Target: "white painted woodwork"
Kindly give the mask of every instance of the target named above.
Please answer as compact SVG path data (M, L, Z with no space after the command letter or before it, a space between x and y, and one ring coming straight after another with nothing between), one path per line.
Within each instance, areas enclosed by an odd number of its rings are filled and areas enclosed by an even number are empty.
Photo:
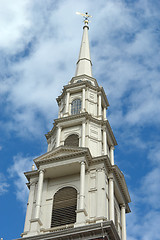
M109 176L109 216L110 220L114 221L113 222L115 221L114 210L114 185L113 176L111 176L113 175Z
M83 28L83 33L81 45L80 50L79 57L77 63L76 73L75 76L79 76L83 74L85 74L92 77L92 65L90 55L89 42L88 35L88 31L89 27L85 25Z
M26 216L25 221L24 232L28 232L30 229L30 221L32 217L33 205L34 198L35 188L35 182L34 182L30 184L30 188L28 200L27 207Z
M122 240L126 240L126 223L125 208L125 204L124 204L122 205L121 206L121 218L122 232Z
M83 88L82 91L82 112L85 112L85 88Z
M124 195L122 192L122 186L126 190L124 181L121 187L114 174L113 168L114 162L114 148L116 141L106 117L106 111L109 104L102 87L99 87L97 82L92 76L92 65L90 57L88 34L88 26L84 26L82 40L78 62L77 61L76 75L63 90L62 95L58 97L59 112L58 117L55 121L53 129L49 133L47 138L48 146L47 154L52 154L42 163L45 170L45 177L43 169L39 171L36 176L38 181L38 190L33 183L30 186L30 190L27 209L24 232L21 236L33 236L37 234L45 233L50 231L51 224L52 210L55 193L61 188L71 186L77 190L77 217L74 227L86 225L91 223L102 222L108 220L115 222L115 206L119 221L122 226L122 233L120 226L118 229L119 236L123 235L121 240L126 240L126 226L125 211L129 211L122 205L121 210L119 207L124 201ZM65 146L62 151L60 146L64 145L65 139L72 134L78 135L80 148L76 149ZM81 109L80 114L75 115L71 115L71 104L74 99L81 99ZM76 158L76 154L80 151L85 151L80 147L88 148L89 150L87 157L80 155ZM35 177L30 176L31 183ZM88 156L91 155L91 158L87 163ZM67 160L66 154L70 154ZM55 156L53 164L51 161ZM31 172L36 172L36 169ZM35 221L35 218L40 220ZM45 154L42 156L45 158Z
M103 147L104 155L108 154L107 153L107 138L106 129L103 129Z
M40 216L40 210L41 202L42 194L43 184L44 174L44 170L40 170L39 173L38 188L37 192L36 205L35 214L35 218L39 218Z
M112 165L114 165L114 147L112 145L110 148L110 160Z
M84 209L85 205L84 206L85 194L85 162L82 161L81 163L80 176L80 200L79 209Z

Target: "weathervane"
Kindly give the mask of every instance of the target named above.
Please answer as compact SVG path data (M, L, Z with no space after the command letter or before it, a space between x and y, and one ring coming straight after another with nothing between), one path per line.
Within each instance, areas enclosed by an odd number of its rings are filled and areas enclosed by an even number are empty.
M93 16L89 15L88 16L88 12L84 13L77 12L75 13L84 17L84 21L85 25L89 25L88 24L90 21L89 22L88 18Z

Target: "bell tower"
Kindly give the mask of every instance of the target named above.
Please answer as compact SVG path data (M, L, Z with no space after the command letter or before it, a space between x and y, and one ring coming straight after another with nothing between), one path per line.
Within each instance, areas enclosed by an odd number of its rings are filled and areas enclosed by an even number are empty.
M46 135L48 146L47 152L33 160L37 168L36 171L32 166L32 171L24 173L28 181L29 195L24 230L21 236L25 239L54 239L58 240L63 239L93 239L126 240L126 221L125 215L131 211L128 204L131 200L123 174L114 162L114 149L117 143L106 115L107 110L109 103L103 87L99 86L96 79L92 75L92 63L90 53L88 34L89 27L88 22L89 14L82 14L84 20L83 33L79 56L77 63L75 76L71 79L69 83L63 87L62 94L57 97L57 101L59 109L58 118L54 120L53 128Z

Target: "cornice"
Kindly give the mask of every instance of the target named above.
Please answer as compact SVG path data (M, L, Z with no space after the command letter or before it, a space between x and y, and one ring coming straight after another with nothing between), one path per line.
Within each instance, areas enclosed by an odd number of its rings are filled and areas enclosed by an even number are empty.
M103 121L106 123L107 129L108 130L112 140L113 140L113 142L114 146L118 145L115 137L113 133L112 129L108 120Z
M92 122L100 125L103 126L103 125L107 127L108 132L111 138L114 145L115 147L117 144L117 142L114 135L111 127L108 120L100 120L95 118L90 114L87 113L89 112L86 112L82 113L74 115L69 115L69 116L56 119L54 119L54 125L51 131L50 131L46 134L45 135L47 139L48 140L52 135L54 131L54 130L58 124L63 125L64 125L65 121L67 124L67 122L71 123L70 122L77 119L80 123L83 121L85 120L83 119L90 120Z
M106 104L106 109L109 105L110 106L105 92L103 87L100 87L101 93L102 91L102 95L104 98L104 100Z
M39 172L37 171L39 170L36 170L32 171L24 172L24 174L28 181L31 179L29 178L34 178L38 177Z
M127 204L131 202L131 200L128 190L126 182L123 174L122 171L121 172L117 165L113 165L112 167L112 171L114 174L115 178L116 178L119 185L121 189L125 200L125 204Z
M92 159L92 157L88 148L77 148L71 147L61 146L49 152L33 160L38 168L42 165L45 164L58 161L60 160L64 160L71 159L83 156L85 156L88 163L90 163ZM58 156L54 156L59 153L60 155ZM67 154L61 155L63 152ZM68 155L67 153L68 150Z
M108 171L110 170L112 166L110 162L110 160L108 156L109 155L103 155L101 156L100 156L92 158L92 163L105 162L106 167Z
M95 78L90 77L86 75L82 75L82 76L78 76L71 79L70 84L64 86L62 90L62 94L57 97L56 99L58 104L60 103L61 99L63 99L64 96L66 92L70 89L71 91L71 93L74 89L75 88L80 87L80 89L76 89L74 90L76 91L80 90L85 87L91 88L92 89L98 92L101 92L104 100L105 105L106 109L109 105L109 103L105 92L103 87L99 86ZM81 79L82 79L83 76L84 81L83 79L82 82L75 83L71 83L74 81L72 80L78 79L76 80ZM87 80L95 80L93 81L97 84L95 86L90 83L87 81L86 80L87 77Z
M76 76L71 79L70 84L73 84L73 81L76 80L81 80L85 82L85 81L88 82L85 80L94 81L95 83L95 87L98 87L98 84L96 79L92 77L85 74L77 76Z
M88 87L94 90L98 90L97 91L100 89L97 83L97 81L95 86L94 86L90 83L85 80L82 80L82 82L74 83L69 84L64 86L62 90L62 94L57 97L56 99L58 104L59 104L59 103L64 96L66 92L67 92L70 88L71 90L77 87L80 87L81 90L84 86L87 87ZM83 75L87 77L84 78L89 78L86 80L90 80L93 79L91 80L95 79L93 80L96 81L96 79L89 77L87 75ZM74 79L80 79L83 77L79 76L77 77L71 78Z
M106 221L99 223L89 224L79 227L72 228L68 228L61 230L63 229L57 230L59 229L47 229L49 233L45 233L33 236L27 237L22 237L26 240L50 240L48 239L57 240L61 240L74 239L72 240L81 239L100 239L105 237L108 239L113 240L120 240L120 238L114 225L112 221ZM21 240L21 238L17 239L15 240Z

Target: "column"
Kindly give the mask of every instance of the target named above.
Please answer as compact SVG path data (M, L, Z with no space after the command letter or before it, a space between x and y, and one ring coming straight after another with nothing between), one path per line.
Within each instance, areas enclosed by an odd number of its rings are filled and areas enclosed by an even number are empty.
M103 112L103 119L106 120L107 119L106 116L106 107L104 107Z
M30 188L28 200L27 207L26 216L25 221L24 232L28 232L30 229L30 222L32 214L33 205L34 197L35 186L35 182L34 182L30 184Z
M56 147L60 146L60 141L61 131L61 127L59 125L57 131L57 136Z
M67 92L66 103L66 109L65 113L69 113L69 104L70 92Z
M99 94L98 103L98 115L101 116L102 114L101 101L101 94Z
M107 155L107 138L106 129L103 129L103 147L104 155Z
M83 88L82 91L82 112L85 112L85 88Z
M109 179L109 215L110 221L111 219L114 223L114 185L113 176L114 175L110 174Z
M37 192L36 205L35 214L35 218L39 218L40 214L41 199L42 197L43 181L44 177L44 170L40 170L39 173L38 187Z
M83 161L81 162L80 177L80 200L79 209L84 209L85 207L84 203L85 195L85 162Z
M110 159L111 165L114 165L114 146L111 146L110 149Z
M121 218L122 232L122 240L126 240L126 223L125 208L125 204L124 204L122 205L121 206Z
M85 121L83 121L82 124L82 147L85 147Z

